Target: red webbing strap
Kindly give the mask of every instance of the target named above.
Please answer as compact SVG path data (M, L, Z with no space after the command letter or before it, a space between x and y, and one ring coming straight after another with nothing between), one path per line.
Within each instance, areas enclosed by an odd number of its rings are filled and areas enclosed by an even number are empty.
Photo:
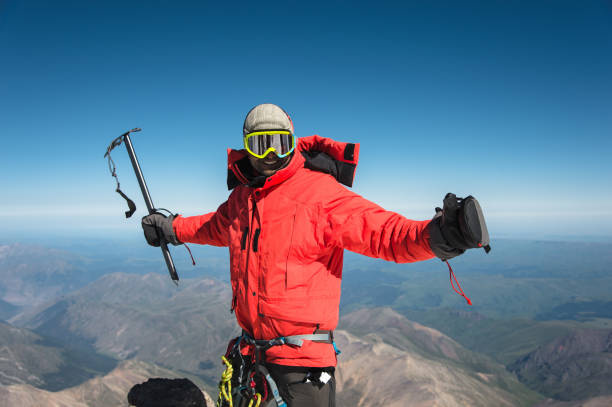
M470 299L466 296L457 280L451 267L447 260L445 262L449 269L449 277L451 285L454 291L458 294L465 298L468 304L468 305L472 305L472 303ZM453 279L454 280L459 290L456 289L453 283Z
M190 249L187 245L188 244L184 244L185 247L188 251L192 261L192 265L195 266L196 264Z

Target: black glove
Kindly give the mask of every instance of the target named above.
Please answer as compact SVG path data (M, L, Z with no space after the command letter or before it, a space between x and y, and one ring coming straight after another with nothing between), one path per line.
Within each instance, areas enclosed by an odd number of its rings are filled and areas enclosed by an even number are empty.
M172 225L175 215L166 216L160 213L153 213L142 218L142 226L145 238L149 244L156 247L160 247L160 241L163 240L174 245L178 245L183 244L177 238Z
M464 198L457 198L453 193L448 193L445 197L443 203L443 209L436 208L436 214L428 226L430 234L430 246L435 255L444 261L464 253L466 249L483 247L488 254L490 250L488 232L482 211L477 200L471 196Z

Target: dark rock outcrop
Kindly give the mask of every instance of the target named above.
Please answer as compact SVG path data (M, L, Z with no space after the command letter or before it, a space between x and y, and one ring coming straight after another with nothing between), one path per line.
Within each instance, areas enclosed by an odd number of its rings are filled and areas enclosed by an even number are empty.
M551 398L565 401L586 399L590 397L612 395L612 388L610 380L612 376L612 330L604 330L586 329L558 339L532 352L508 367L524 383L533 389Z
M194 383L187 379L176 379L152 378L144 383L133 386L128 394L128 402L130 406L141 407L207 407L204 395Z

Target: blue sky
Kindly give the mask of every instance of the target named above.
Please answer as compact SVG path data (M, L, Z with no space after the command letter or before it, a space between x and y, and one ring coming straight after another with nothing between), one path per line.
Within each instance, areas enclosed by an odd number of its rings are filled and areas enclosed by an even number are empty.
M0 229L16 236L61 233L80 235L136 234L145 208L123 147L114 153L123 190L136 201L140 209L132 220L123 219L124 202L116 193L103 154L110 140L132 127L144 128L133 140L155 204L190 216L214 210L228 195L225 185L227 147L240 148L243 116L257 103L270 102L283 106L292 116L298 137L316 134L363 145L354 190L371 200L413 219L429 219L447 191L478 197L486 212L492 236L612 236L612 5L611 1L353 2L246 2L242 3L149 1L145 2L0 1L0 182L2 186Z

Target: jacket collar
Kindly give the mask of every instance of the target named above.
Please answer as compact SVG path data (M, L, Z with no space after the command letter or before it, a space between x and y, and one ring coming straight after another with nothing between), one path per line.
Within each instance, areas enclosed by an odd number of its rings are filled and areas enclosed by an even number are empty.
M248 153L244 150L236 150L228 149L228 177L227 182L229 191L239 185L246 185L256 188L267 189L281 183L295 174L299 168L305 167L313 170L327 173L333 176L340 182L348 186L352 186L359 155L359 144L339 142L315 135L309 137L299 138L297 147L288 165L269 177L257 176L252 175L253 170L248 159Z

